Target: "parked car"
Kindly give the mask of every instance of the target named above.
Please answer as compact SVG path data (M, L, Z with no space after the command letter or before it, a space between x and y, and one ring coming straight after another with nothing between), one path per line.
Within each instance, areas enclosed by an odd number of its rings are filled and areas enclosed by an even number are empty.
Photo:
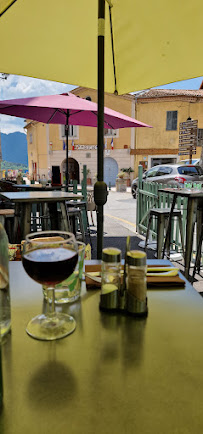
M203 181L203 170L200 166L196 165L166 164L168 165L158 165L153 167L147 171L143 173L143 182L154 182L166 184L170 184L172 186L184 187L184 181ZM138 185L138 177L132 181L131 187L132 197L136 198L137 189Z

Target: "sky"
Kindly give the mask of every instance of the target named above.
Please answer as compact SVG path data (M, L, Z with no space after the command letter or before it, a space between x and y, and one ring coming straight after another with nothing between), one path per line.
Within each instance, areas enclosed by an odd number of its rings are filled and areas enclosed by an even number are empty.
M0 100L31 97L34 96L39 96L67 92L72 90L76 87L71 85L55 82L26 77L13 75L9 75L6 80L4 79L0 79ZM24 119L4 115L0 115L0 132L7 134L12 133L18 131L23 133L27 133L24 129ZM186 80L168 84L157 87L155 88L166 89L199 89L203 79L203 77L199 77L194 79ZM1 73L0 77L2 77Z
M67 84L32 78L22 76L10 75L6 79L0 79L0 100L12 99L19 98L23 98L37 96L56 94L68 92L75 88L76 86L69 85ZM19 131L23 133L27 133L24 129L24 119L5 115L0 115L0 128L1 132L7 134ZM2 76L0 73L0 77Z

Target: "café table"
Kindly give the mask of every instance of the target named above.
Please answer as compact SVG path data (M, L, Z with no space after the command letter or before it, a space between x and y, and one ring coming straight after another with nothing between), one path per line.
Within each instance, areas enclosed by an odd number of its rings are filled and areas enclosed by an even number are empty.
M18 235L18 216L20 216L20 238L24 239L26 235L31 231L31 217L32 205L35 204L48 205L51 224L51 229L59 229L58 213L57 208L57 204L59 204L62 216L64 226L64 230L68 231L69 227L68 223L66 210L65 206L65 202L71 199L76 200L80 200L84 198L81 194L77 194L61 191L29 191L27 192L0 192L0 196L4 199L9 200L15 204L14 234L15 238L16 236L15 242L19 242Z
M10 278L12 333L5 338L2 348L3 382L4 389L3 408L0 417L0 433L5 434L42 434L51 432L77 434L136 434L175 434L201 434L203 427L203 338L203 300L186 279L181 276L186 282L184 289L166 288L148 289L148 317L140 320L127 315L106 313L99 310L100 289L87 291L83 282L81 299L71 305L61 305L58 309L73 315L77 322L76 330L66 338L50 342L35 340L27 335L25 329L29 320L47 308L43 300L41 286L30 279L23 269L21 262L10 262ZM171 264L165 260L149 260L149 264Z
M194 234L194 224L197 219L197 241L201 231L201 227L203 219L203 189L193 189L189 190L185 188L159 188L158 192L168 193L172 194L173 198L169 217L167 231L165 239L164 250L167 243L170 232L171 225L173 212L174 208L176 204L177 197L179 196L188 198L187 206L186 229L185 254L184 257L185 277L189 279L190 273L190 265L191 261L193 244Z
M50 185L34 184L15 184L16 189L18 189L20 191L50 191L61 190L62 188L62 186L55 186L55 187Z

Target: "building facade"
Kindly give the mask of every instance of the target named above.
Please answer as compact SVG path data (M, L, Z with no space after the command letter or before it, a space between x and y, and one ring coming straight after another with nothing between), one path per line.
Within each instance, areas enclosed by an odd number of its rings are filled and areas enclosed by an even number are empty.
M26 121L28 152L29 172L36 180L41 179L44 174L47 179L56 168L60 168L61 182L65 180L66 154L66 148L65 125L45 124L33 121ZM69 167L69 178L80 182L82 178L83 165L87 165L88 175L94 183L97 176L97 128L78 126L69 126L69 139L68 143ZM119 171L123 168L127 168L134 167L134 155L130 152L134 148L135 140L135 128L126 128L128 129L110 130L104 130L104 179L107 184L115 185L116 178ZM105 106L120 112L131 117L135 117L135 100L133 95L116 96L111 94L105 94ZM90 99L94 102L97 102L97 91L92 89L82 88L77 88L71 92L80 97ZM133 179L134 174L130 175Z
M138 165L142 164L145 169L152 167L157 164L175 163L182 159L188 158L188 155L179 155L179 129L180 123L184 122L189 118L198 121L198 145L194 158L200 158L203 141L203 90L183 90L151 89L151 90L143 92L135 96L135 118L140 119L144 122L153 126L151 129L139 128L135 129L135 144L134 149L130 151L135 157L134 167L136 177L138 172Z
M198 121L198 146L194 158L200 158L203 142L203 89L195 90L182 90L152 89L132 95L117 96L112 94L105 94L105 106L137 119L154 127L152 128L132 128L104 131L104 179L107 184L115 185L117 174L123 168L127 169L131 167L134 171L131 175L131 179L138 175L138 165L142 164L145 170L157 164L175 163L184 158L188 158L187 154L179 156L179 124L190 118ZM41 179L43 174L47 179L56 168L60 173L62 183L65 178L66 156L66 142L64 125L44 124L28 120L25 127L27 131L29 173L36 179ZM89 127L70 126L68 146L69 152L69 178L81 182L83 165L87 166L88 174L93 184L97 176L97 129ZM78 87L71 92L82 98L88 98L97 103L97 90Z

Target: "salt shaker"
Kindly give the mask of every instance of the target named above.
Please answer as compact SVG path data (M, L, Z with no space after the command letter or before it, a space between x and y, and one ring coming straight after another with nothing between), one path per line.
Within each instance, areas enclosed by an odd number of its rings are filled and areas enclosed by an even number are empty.
M147 303L147 285L146 274L147 270L146 259L146 253L136 250L132 250L127 253L127 280L126 284L127 288L126 297L126 310L130 313L136 316L146 316L148 312Z
M121 280L121 251L118 249L113 247L103 248L102 254L101 275L101 288L100 305L100 309L107 310L118 309L118 303L119 295Z

